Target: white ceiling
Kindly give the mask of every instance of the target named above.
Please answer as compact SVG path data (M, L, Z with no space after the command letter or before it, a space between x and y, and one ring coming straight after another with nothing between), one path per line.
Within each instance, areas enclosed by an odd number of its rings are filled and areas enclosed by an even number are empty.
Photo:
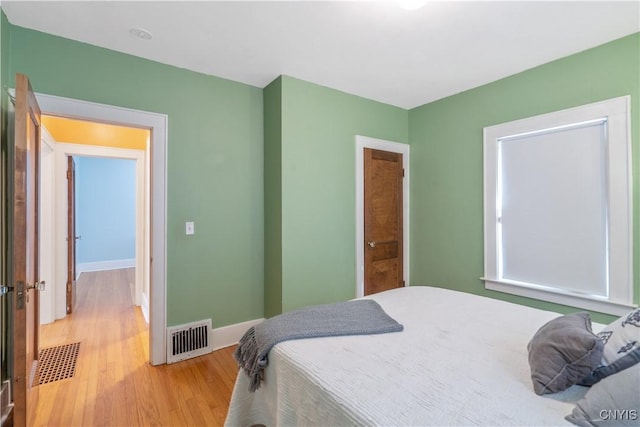
M5 1L1 5L11 23L29 28L259 87L263 87L282 74L404 108L412 108L607 42L640 31L640 1L429 1L423 8L413 11L402 10L394 1L256 1L205 1L189 2L145 1L141 2L111 1L107 2ZM145 29L154 36L150 42L134 37L129 33L132 27Z

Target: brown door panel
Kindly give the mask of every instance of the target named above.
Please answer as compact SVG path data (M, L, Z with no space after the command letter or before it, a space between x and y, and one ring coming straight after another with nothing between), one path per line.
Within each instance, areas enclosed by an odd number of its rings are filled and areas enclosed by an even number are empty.
M370 294L380 292L398 287L402 284L397 282L400 270L398 259L394 258L395 259L390 259L379 261L372 263L371 270L369 277L369 285Z
M364 148L364 229L365 233L364 250L364 290L366 295L402 286L403 282L403 181L402 154Z
M67 173L67 228L67 272L66 295L66 310L67 314L72 314L75 306L76 298L76 241L75 208L75 162L73 156L68 156Z
M392 242L376 242L375 248L368 247L368 250L372 252L371 259L373 262L390 259L396 259L399 255L398 244L397 240Z
M12 391L14 407L14 425L19 426L32 425L39 390L33 383L38 361L39 307L39 294L37 289L40 282L39 271L39 185L40 153L40 110L26 75L16 74L16 99L14 123L14 139L11 151L10 167L13 171L11 182L13 207L12 214L13 225L10 243L13 256L12 281L15 287L12 298L13 332L13 354Z

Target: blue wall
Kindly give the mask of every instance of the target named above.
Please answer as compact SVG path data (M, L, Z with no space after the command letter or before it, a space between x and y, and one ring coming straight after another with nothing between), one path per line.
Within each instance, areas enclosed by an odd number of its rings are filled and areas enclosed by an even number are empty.
M77 264L83 263L127 259L135 258L135 160L89 157L76 157L76 234L82 236L77 245Z

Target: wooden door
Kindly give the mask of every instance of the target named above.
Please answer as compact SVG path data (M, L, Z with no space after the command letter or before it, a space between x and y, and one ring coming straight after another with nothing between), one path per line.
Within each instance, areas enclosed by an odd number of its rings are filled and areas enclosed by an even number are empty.
M367 295L403 286L403 177L402 154L365 148L364 155L364 294Z
M76 245L77 239L76 235L75 210L75 162L73 156L68 156L68 167L67 171L68 191L68 199L67 210L68 226L67 241L68 245L67 264L66 302L66 310L67 314L71 314L74 310L76 298Z
M12 261L12 271L10 276L14 287L12 302L13 328L13 352L12 391L14 403L14 422L16 426L31 425L37 404L38 390L33 381L37 372L39 321L39 295L36 289L40 286L38 244L39 186L40 110L26 75L16 74L16 95L14 141L9 158L12 174L10 187L13 191L11 199L13 203L12 216L9 222L13 224L10 241Z

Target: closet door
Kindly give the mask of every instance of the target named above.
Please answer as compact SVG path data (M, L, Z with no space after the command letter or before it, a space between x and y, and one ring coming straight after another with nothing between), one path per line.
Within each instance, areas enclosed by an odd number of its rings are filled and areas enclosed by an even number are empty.
M402 154L365 148L364 155L364 294L367 295L403 286L403 181Z

